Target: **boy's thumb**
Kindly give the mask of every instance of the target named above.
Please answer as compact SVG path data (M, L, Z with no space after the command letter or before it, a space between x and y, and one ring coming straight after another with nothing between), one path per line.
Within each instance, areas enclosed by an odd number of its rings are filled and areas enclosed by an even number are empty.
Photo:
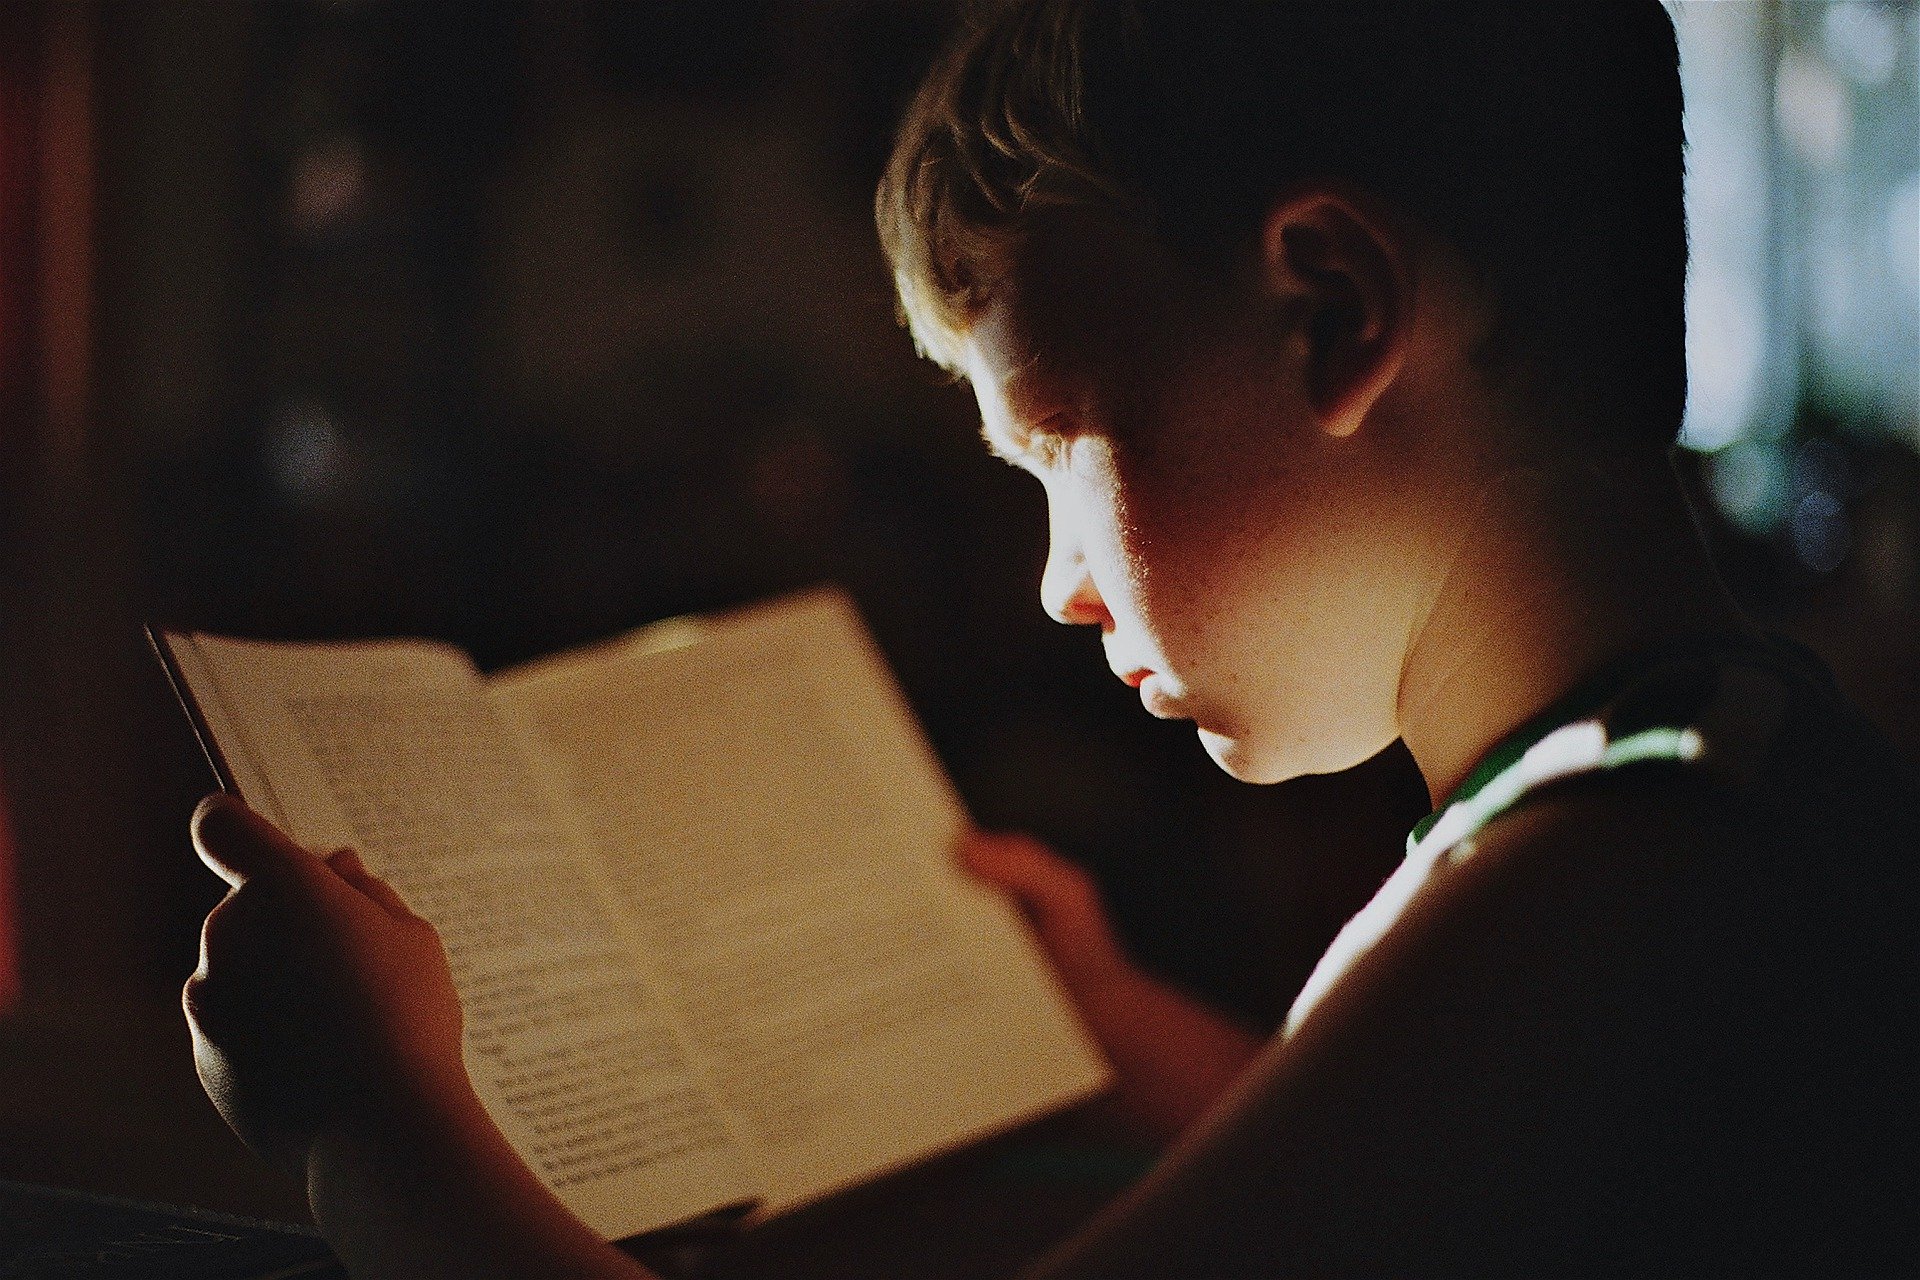
M233 797L215 793L201 801L193 813L190 826L195 851L208 868L235 888L256 875L297 872L299 861L312 857L265 819Z

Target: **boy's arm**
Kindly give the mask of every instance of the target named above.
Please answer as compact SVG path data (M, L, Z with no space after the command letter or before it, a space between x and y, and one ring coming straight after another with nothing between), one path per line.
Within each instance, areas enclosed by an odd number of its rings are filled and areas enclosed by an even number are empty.
M201 964L183 994L200 1076L221 1114L251 1148L305 1182L314 1217L333 1248L357 1277L584 1277L588 1280L648 1280L647 1270L601 1240L554 1198L511 1149L474 1095L461 1058L460 1008L433 928L348 851L317 858L237 802L217 798L195 814L194 839L201 858L233 887L203 930ZM1020 901L1123 1076L1124 1113L1142 1126L1169 1137L1205 1109L1255 1054L1259 1041L1135 969L1123 958L1085 876L1032 841L994 836L974 841L966 861Z
M475 1099L468 1108L435 1115L423 1123L344 1130L316 1138L307 1163L308 1197L318 1227L353 1276L459 1280L538 1280L559 1275L591 1280L654 1280L651 1272L599 1238L553 1196L511 1148Z
M1630 808L1608 793L1573 789L1505 817L1477 838L1477 851L1417 894L1394 927L1353 965L1286 1039L1276 1039L1233 1092L1143 1181L1038 1269L1044 1280L1117 1280L1175 1275L1559 1275L1613 1266L1614 1250L1636 1247L1658 1260L1665 1229L1712 1240L1713 1218L1648 1221L1653 1209L1686 1189L1674 1175L1697 1136L1684 1091L1659 1089L1691 1070L1680 1028L1714 1024L1730 978L1699 915L1699 884L1680 892L1681 869L1718 858L1724 838L1680 796L1643 783ZM1691 1270L1667 1258L1668 1266L1620 1264L1628 1274Z
M1171 1142L1213 1105L1260 1054L1261 1038L1135 966L1125 954L1107 919L1096 885L1085 871L1032 838L1020 835L975 833L960 849L966 868L1011 896L1028 920L1089 1029L1115 1067L1116 1085L1100 1105L1125 1127L1157 1144Z
M316 1223L355 1277L500 1278L575 1276L593 1280L647 1280L649 1272L603 1241L554 1198L513 1151L474 1095L461 1058L460 1007L435 931L349 851L316 858L236 802L216 798L195 813L194 840L202 859L233 888L206 920L199 968L183 993L199 1074L217 1108L249 1147L305 1182Z

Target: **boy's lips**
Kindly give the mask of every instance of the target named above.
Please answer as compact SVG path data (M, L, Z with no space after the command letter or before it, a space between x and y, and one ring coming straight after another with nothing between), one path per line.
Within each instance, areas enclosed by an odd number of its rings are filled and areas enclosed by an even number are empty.
M1126 669L1115 672L1125 684L1137 690L1144 708L1149 714L1161 719L1174 719L1185 718L1181 712L1179 698L1165 687L1165 682L1157 678L1159 673L1149 668Z
M1168 691L1160 680L1151 678L1157 673L1147 672L1148 678L1137 685L1144 709L1155 718L1166 720L1190 718L1181 711L1179 698Z

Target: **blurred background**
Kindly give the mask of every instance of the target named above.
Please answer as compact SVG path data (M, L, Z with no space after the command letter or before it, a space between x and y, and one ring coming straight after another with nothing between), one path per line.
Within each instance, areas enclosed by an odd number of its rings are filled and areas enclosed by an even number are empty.
M1154 723L1106 672L1095 638L1052 625L1036 605L1045 516L1040 489L979 449L970 397L912 357L871 227L871 195L896 114L954 14L944 0L709 0L699 5L580 0L11 1L0 10L0 989L17 988L0 1026L0 1174L266 1213L298 1213L299 1200L244 1160L194 1088L175 1001L217 886L186 845L185 816L212 782L139 634L142 621L277 638L425 634L462 644L488 669L666 617L832 578L852 589L979 820L1037 831L1096 871L1139 958L1258 1025L1275 1021L1332 933L1394 864L1427 798L1403 750L1343 776L1244 788L1214 771L1185 726ZM1907 3L1681 0L1672 6L1682 39L1692 152L1691 402L1682 465L1731 587L1757 615L1822 652L1857 702L1906 752L1920 753L1920 15Z

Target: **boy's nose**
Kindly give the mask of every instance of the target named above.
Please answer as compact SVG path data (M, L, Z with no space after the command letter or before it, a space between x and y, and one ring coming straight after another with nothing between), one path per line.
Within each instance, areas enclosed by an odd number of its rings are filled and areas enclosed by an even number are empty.
M1077 548L1064 551L1057 545L1051 549L1041 583L1041 602L1046 612L1058 622L1071 625L1098 625L1105 629L1111 626L1110 615Z

